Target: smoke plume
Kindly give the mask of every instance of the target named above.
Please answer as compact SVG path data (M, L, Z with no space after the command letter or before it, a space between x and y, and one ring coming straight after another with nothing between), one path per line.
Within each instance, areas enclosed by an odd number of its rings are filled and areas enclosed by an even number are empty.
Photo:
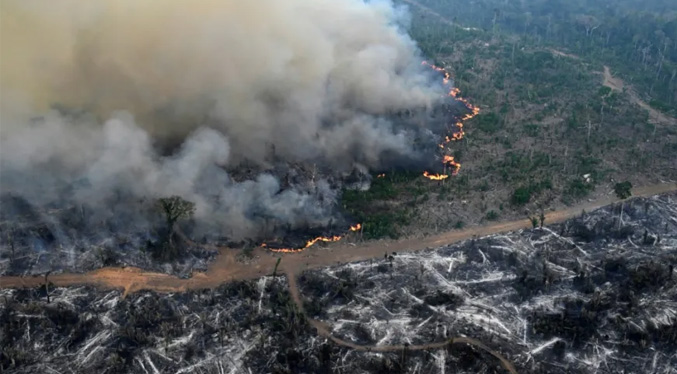
M442 96L441 88L420 63L419 51L401 27L407 23L406 12L387 1L335 0L222 0L76 1L3 0L0 4L1 187L3 194L19 195L37 207L81 205L92 222L123 221L141 228L146 220L141 205L159 196L179 195L196 203L196 220L203 228L216 229L235 239L258 237L275 226L300 227L325 224L331 219L336 197L336 190L324 179L281 181L275 171L278 164L312 164L339 175L357 168L384 168L397 159L414 159L419 156L412 144L420 129L392 121L394 114L429 109ZM248 180L235 181L228 172L246 166L258 171Z

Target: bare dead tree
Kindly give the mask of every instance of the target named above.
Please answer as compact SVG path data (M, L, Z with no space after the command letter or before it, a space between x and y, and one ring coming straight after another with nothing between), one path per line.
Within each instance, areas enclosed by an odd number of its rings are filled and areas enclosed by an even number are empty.
M51 271L47 271L44 276L45 288L47 302L49 305L50 301L49 286L48 276L50 275Z

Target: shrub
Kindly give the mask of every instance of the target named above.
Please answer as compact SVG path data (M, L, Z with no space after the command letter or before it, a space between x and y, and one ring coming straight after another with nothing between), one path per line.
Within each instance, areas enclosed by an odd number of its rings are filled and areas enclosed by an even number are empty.
M582 198L588 195L595 187L591 184L587 183L580 178L573 179L575 180L570 181L565 191L566 195L577 198Z
M539 182L532 182L526 186L522 186L516 189L513 193L511 200L512 204L517 205L523 205L529 202L533 194L537 194L541 192L546 189L552 189L552 183L550 179L546 179Z
M511 202L516 205L523 205L529 202L531 198L531 191L529 187L527 187L523 186L516 189L513 193L512 197Z
M523 127L525 134L531 137L537 137L539 133L540 127L538 124L525 124Z
M482 131L486 133L491 134L498 132L500 129L500 125L499 121L500 119L498 115L490 112L491 113L481 114L477 116L477 122L476 127Z
M496 211L492 210L487 213L485 218L490 221L497 220L499 216L499 215Z
M614 191L617 197L622 200L626 199L632 195L631 191L632 187L632 185L629 181L625 181L625 182L616 183L614 187Z

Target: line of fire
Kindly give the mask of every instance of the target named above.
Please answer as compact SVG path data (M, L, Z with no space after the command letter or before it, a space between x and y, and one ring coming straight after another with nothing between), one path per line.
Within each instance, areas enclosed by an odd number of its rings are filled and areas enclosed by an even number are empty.
M301 252L319 242L336 242L342 239L346 235L336 235L334 236L320 236L313 239L307 241L305 246L300 248L269 248L266 243L262 243L260 247L267 248L272 252L281 253L294 253ZM356 232L362 230L362 225L359 223L350 227L349 232Z
M444 166L444 172L441 174L424 171L423 176L428 179L437 181L444 180L454 175L457 175L460 170L461 166L460 162L455 161L454 157L447 153L450 152L449 143L463 139L465 134L464 129L464 122L478 115L480 111L479 107L473 105L466 99L459 96L460 90L453 86L448 93L448 95L461 102L467 107L470 112L459 119L455 124L456 131L444 137L444 141L438 145L442 151L442 162ZM423 60L422 64L428 66L437 71L443 74L443 85L448 86L451 82L451 74L443 68L436 66Z
M444 166L444 172L441 174L424 171L423 176L430 180L437 181L441 181L458 174L462 165L455 160L453 156L449 155L450 149L450 143L463 139L465 135L464 128L464 122L478 115L480 111L479 107L473 105L466 99L460 96L460 88L452 87L448 93L448 96L452 97L456 100L461 102L467 107L470 112L459 119L454 125L457 130L445 136L439 146L442 151L442 162ZM271 248L266 243L262 243L261 247L266 248L272 252L281 253L295 253L303 251L319 242L336 242L344 238L347 234L342 235L326 236L319 236L307 241L304 247L298 248ZM428 66L434 70L443 74L443 85L448 86L451 82L451 75L445 69L424 61L421 64ZM362 230L362 225L359 223L350 227L348 233ZM383 178L386 174L378 174L377 178Z

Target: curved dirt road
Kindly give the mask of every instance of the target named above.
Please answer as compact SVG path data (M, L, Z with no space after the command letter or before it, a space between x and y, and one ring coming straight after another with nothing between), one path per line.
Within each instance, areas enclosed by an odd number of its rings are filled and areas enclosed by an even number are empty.
M332 335L330 326L323 322L306 316L307 320L316 330L317 334L330 340L338 345L360 351L375 352L386 352L413 351L437 349L445 348L450 345L459 344L465 344L479 349L488 353L497 359L501 365L508 373L517 374L514 365L500 354L476 339L468 337L456 337L443 341L417 345L410 345L406 346L402 345L377 346L361 345L341 339ZM288 274L288 279L291 297L300 311L303 311L303 304L298 286L296 280L298 275L294 274Z

